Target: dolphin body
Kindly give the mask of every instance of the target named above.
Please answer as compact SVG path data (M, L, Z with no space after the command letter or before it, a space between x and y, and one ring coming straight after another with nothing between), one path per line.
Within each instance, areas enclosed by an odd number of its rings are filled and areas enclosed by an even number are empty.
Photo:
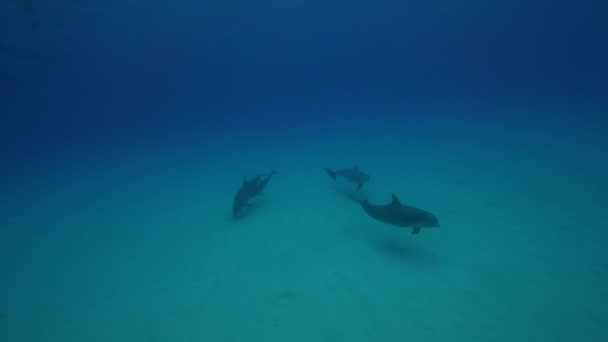
M244 176L243 182L240 188L236 194L233 203L233 217L237 217L240 212L244 207L248 206L248 201L252 198L259 195L263 195L263 191L267 185L272 176L278 174L274 169L270 174L260 175L255 176L252 180L248 181Z
M360 190L363 185L369 181L370 177L369 175L361 171L357 165L352 168L347 168L333 171L327 168L324 169L332 179L336 180L338 176L342 177L348 181L352 183L357 184L356 190Z
M352 196L349 196L354 200L360 203L366 213L373 218L381 222L400 227L413 227L412 234L418 234L423 227L441 227L436 217L432 214L421 209L401 204L395 194L392 194L392 201L390 204L382 205L376 205L370 204L368 200L360 200Z

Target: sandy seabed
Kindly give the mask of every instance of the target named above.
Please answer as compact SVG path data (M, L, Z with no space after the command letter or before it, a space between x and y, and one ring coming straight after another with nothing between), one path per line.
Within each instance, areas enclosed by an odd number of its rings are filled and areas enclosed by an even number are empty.
M66 166L69 172L57 171L17 185L11 197L3 199L0 298L0 340L5 341L558 341L608 341L608 236L601 218L606 206L604 172L597 166L545 153L541 144L535 149L518 150L490 139L481 145L473 138L455 140L445 134L438 142L422 135L399 136L385 133L366 140L355 132L347 138L292 141L281 146L262 141L239 149L229 145L224 150L190 147L175 155L153 155L127 151L120 161L92 161ZM334 182L323 171L323 167L349 167L357 164L372 177L359 193L375 203L388 203L393 192L406 204L435 212L443 227L424 229L419 235L374 221L345 195L354 192L354 186L341 180ZM272 167L279 172L242 218L235 222L231 216L232 198L244 176L268 172Z

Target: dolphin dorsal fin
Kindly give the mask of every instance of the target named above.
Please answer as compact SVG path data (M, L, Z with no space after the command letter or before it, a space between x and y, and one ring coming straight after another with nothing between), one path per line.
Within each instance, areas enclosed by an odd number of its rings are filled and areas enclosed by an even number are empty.
M399 200L395 194L392 194L392 200L391 205L401 205L400 201Z

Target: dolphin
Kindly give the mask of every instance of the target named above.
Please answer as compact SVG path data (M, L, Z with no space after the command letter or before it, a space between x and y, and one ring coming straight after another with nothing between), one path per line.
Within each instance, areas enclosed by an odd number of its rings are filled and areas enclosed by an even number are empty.
M254 196L258 195L262 196L265 188L272 176L277 175L277 172L273 169L270 174L260 176L260 180L257 186L256 192ZM262 178L265 176L267 178Z
M343 177L343 178L352 183L357 184L356 190L360 190L363 185L369 181L370 177L369 175L359 170L358 164L352 168L347 168L334 171L327 168L324 169L328 174L331 177L336 181L337 176Z
M267 185L272 176L277 174L276 170L272 170L270 174L256 175L253 179L249 181L244 176L243 182L241 186L235 196L233 203L233 217L237 217L239 213L244 207L248 206L248 201L252 198L259 195L263 195L263 191Z
M350 196L353 200L359 202L366 213L373 218L381 222L400 227L413 227L412 234L418 234L423 227L441 227L436 217L432 214L421 209L401 204L401 203L395 194L392 194L392 201L390 204L382 205L371 205L367 199L363 200Z

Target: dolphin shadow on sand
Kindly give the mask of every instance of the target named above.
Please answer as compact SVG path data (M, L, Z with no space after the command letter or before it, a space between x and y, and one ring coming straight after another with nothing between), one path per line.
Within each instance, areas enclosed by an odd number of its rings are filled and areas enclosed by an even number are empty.
M256 175L253 179L249 181L244 176L243 182L236 194L233 203L232 211L234 219L238 219L242 214L243 209L247 208L251 208L252 206L249 202L249 200L257 196L262 196L264 190L272 176L276 175L278 173L273 169L270 174Z
M386 234L376 230L376 234L370 234L367 240L371 247L375 249L388 258L394 261L397 261L409 267L415 266L418 267L425 267L434 265L438 262L437 257L432 250L428 250L413 240L395 238L394 234Z

